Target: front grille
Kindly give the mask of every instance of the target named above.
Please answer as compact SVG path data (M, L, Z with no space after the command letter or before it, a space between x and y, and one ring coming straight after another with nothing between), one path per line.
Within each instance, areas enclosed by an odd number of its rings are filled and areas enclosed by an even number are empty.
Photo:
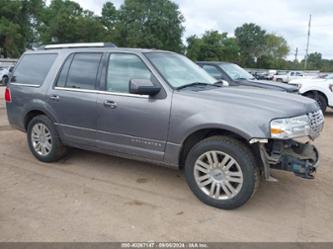
M320 133L323 128L324 124L324 118L323 114L321 110L317 110L319 111L312 112L308 114L308 115L310 119L310 129L311 127L310 137L313 139L319 136Z

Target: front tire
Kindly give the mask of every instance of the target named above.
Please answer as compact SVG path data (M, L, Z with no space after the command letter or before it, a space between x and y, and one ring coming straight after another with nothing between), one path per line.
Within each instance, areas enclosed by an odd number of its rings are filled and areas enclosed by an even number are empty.
M325 97L320 93L316 92L309 92L305 94L305 96L315 100L315 102L316 100L321 109L324 114L327 108L328 104Z
M57 161L63 157L67 154L67 149L61 142L58 134L51 120L47 116L43 115L38 115L31 120L28 124L27 131L27 139L29 147L33 155L39 160L43 162L52 162Z
M190 188L199 200L211 206L223 209L234 209L239 207L246 203L254 194L259 184L259 173L253 153L242 143L234 138L223 136L215 136L203 140L195 145L190 151L187 156L185 164L185 177Z

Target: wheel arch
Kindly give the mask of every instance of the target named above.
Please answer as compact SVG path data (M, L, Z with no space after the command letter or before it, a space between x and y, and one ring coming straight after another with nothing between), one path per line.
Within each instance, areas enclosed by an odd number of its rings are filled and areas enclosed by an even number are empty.
M305 96L310 93L319 94L324 97L327 104L329 103L329 100L326 94L322 91L317 89L312 89L314 90L307 90L302 93L303 96Z
M39 115L44 115L48 117L53 122L55 122L55 120L54 116L47 111L42 108L35 108L31 109L25 113L23 121L24 129L27 130L28 125L31 120L35 117Z
M178 164L180 169L183 169L185 163L186 157L188 153L195 144L204 139L209 137L216 136L228 136L233 138L241 142L247 146L253 153L258 153L257 149L255 145L250 145L248 141L248 137L247 137L243 134L238 133L224 128L202 128L191 133L183 140L180 151L178 160Z

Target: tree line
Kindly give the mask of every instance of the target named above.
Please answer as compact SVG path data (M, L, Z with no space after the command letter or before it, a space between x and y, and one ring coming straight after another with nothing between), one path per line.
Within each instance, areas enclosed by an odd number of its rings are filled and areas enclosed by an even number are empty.
M251 23L246 23L236 28L233 35L215 30L206 31L202 36L193 35L187 38L185 45L182 39L184 32L184 17L180 11L178 5L170 0L127 0L117 9L112 2L106 2L103 6L101 15L97 15L91 11L83 9L77 2L66 0L53 0L47 5L45 0L0 0L0 56L16 58L27 49L51 43L94 42L98 41L107 42L112 42L121 47L134 47L164 49L186 54L192 60L219 60L235 62L245 67L260 68L295 69L303 69L304 61L290 61L286 59L290 51L287 41L281 36L268 32L258 25ZM321 54L316 52L309 55L308 60L308 69L327 71L333 71L333 60L324 60Z

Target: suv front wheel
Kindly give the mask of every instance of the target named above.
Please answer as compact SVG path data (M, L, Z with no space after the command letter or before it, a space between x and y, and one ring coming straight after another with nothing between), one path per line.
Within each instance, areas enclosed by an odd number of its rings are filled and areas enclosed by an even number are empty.
M27 132L27 138L30 150L37 159L44 162L53 162L58 160L65 156L67 152L67 148L62 144L60 140L57 132L51 120L47 116L43 115L38 115L31 120L28 125Z
M190 151L185 162L185 175L189 186L198 199L207 204L218 208L227 209L233 209L239 207L247 202L255 192L259 182L259 172L252 152L244 144L237 140L230 137L220 136L215 136L203 140L195 145Z

